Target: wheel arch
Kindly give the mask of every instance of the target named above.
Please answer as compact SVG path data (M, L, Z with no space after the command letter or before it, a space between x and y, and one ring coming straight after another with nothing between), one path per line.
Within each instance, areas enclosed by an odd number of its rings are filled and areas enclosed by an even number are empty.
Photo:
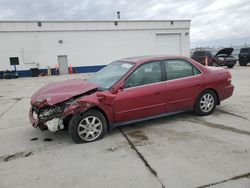
M110 130L110 122L107 115L104 111L105 110L103 110L99 107L97 106L98 105L94 106L88 109L87 111L93 110L97 110L101 112L105 118L107 123L107 128L109 132ZM82 113L84 113L83 111Z
M214 92L216 96L217 101L217 105L220 105L220 99L219 94L217 90L213 88L207 88L203 90L202 90L198 96L198 98L201 94L202 93L205 91L209 90Z

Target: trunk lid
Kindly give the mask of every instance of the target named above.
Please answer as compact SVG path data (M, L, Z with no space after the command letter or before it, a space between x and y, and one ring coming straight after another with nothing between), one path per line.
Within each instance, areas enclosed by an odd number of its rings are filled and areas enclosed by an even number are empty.
M220 50L216 53L215 57L221 54L224 54L230 56L232 53L234 49L235 48L224 48Z
M222 67L217 67L207 66L209 67L205 67L210 71L221 71L226 70Z

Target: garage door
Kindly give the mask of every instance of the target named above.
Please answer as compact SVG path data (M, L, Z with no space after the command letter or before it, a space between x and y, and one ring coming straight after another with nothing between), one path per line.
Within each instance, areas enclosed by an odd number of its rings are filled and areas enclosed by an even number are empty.
M156 34L156 54L161 55L181 55L181 35L176 33L172 33L174 34Z

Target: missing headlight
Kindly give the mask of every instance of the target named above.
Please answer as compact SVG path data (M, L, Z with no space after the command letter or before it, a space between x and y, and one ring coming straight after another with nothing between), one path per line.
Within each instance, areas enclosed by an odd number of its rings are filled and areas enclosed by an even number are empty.
M61 106L54 106L50 107L47 107L39 110L39 115L38 113L39 119L44 120L48 120L55 117L60 116L63 111L63 107Z

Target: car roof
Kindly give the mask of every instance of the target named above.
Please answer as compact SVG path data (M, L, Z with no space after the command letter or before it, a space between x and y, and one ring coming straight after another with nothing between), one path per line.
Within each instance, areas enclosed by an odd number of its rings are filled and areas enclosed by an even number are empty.
M192 59L188 57L177 55L179 56L163 55L152 55L150 56L139 56L126 58L118 60L118 61L125 62L135 63L136 65L136 67L141 65L142 64L146 63L144 62L157 61L167 59L182 59L192 63L194 65L201 70L202 70L203 73L208 71L208 69L206 67Z
M126 58L118 60L118 61L122 61L131 62L137 64L139 64L150 61L157 61L165 59L187 59L186 57L182 56L173 56L157 55L151 55L149 56L139 56Z

